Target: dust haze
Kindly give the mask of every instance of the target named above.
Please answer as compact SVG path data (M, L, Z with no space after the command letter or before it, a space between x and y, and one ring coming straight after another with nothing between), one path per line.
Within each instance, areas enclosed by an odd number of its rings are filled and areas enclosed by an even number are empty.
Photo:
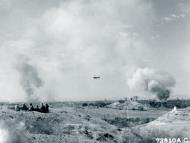
M179 95L187 99L189 91L189 65L184 61L189 61L188 48L189 43L187 38L189 33L189 28L183 25L188 22L189 12L183 8L188 6L177 3L173 11L166 10L160 11L159 5L163 4L162 2L158 3L151 1L142 1L136 0L130 1L126 0L117 1L113 0L109 1L90 1L81 0L77 1L73 0L70 1L62 0L35 2L26 1L26 6L23 1L7 0L0 1L0 16L1 20L0 29L0 81L0 90L4 93L0 95L0 101L20 101L36 100L43 101L84 100L113 99L122 98L136 94L126 83L135 70L145 67L172 74L175 80L176 85L173 83L162 84L156 80L152 80L146 84L146 90L161 98L175 97ZM172 24L178 36L169 28L169 24ZM101 80L93 80L92 76L101 76ZM175 27L181 27L181 33L179 29ZM28 59L21 62L23 58ZM168 76L163 76L163 78L168 78ZM170 94L170 88L172 88L172 92Z

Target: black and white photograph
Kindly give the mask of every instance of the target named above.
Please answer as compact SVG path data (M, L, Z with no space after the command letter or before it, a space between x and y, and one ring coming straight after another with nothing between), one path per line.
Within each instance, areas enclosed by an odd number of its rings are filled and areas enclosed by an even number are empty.
M0 0L0 143L190 143L190 20L190 0L184 0Z

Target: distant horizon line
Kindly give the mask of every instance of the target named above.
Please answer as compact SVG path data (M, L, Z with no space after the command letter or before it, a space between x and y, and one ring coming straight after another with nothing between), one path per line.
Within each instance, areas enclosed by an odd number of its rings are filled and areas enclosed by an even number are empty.
M126 100L122 98L123 99L106 99L92 100L70 100L56 101L16 101L14 102L10 101L12 102L8 101L0 101L0 104L10 103L8 104L14 103L12 104L17 103L62 103L66 102L64 103L75 102L91 102L106 101L113 101ZM165 101L179 100L182 100L187 101L185 100L190 100L190 98L171 98ZM140 102L140 100L153 101L157 99L139 99L137 101L139 100ZM157 101L159 101L158 99Z

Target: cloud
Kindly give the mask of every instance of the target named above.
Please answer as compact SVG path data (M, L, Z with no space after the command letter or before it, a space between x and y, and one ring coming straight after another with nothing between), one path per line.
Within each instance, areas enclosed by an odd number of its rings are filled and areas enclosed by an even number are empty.
M175 15L177 14L172 14L163 18L163 21L168 22L172 22L170 21L177 20L184 19L186 15L184 14Z
M112 94L113 88L109 81L103 81L98 85L89 80L94 74L99 74L110 77L114 74L115 76L122 70L123 66L130 65L135 62L133 56L139 57L146 46L140 34L141 31L135 30L145 26L150 25L149 21L150 17L145 14L151 14L151 6L148 4L139 2L138 0L132 1L123 1L117 2L112 0L108 2L104 1L91 1L87 2L82 0L80 1L66 1L60 4L60 6L48 9L43 15L38 18L33 18L31 24L25 25L26 29L22 36L15 40L7 40L3 42L2 47L3 47L0 54L3 55L1 62L1 65L6 67L1 69L6 73L10 71L11 76L6 78L6 80L1 80L2 88L6 86L7 92L5 92L7 98L3 98L6 97L1 95L0 99L11 101L32 99L28 97L28 93L25 87L35 88L35 81L43 81L43 85L38 89L36 94L32 95L34 99L45 100L52 100L50 99L61 100L67 99L67 95L69 95L70 99L95 99L102 94ZM30 60L31 64L19 62L21 56L23 56ZM20 70L16 67L26 67L27 71ZM33 81L26 85L19 81ZM30 74L34 75L38 78L31 78ZM131 13L135 7L138 9ZM5 79L5 75L1 77ZM11 85L10 81L13 81Z
M62 95L61 90L72 95L75 98L79 98L83 93L85 98L97 98L97 96L103 94L104 91L106 95L111 93L113 87L107 81L99 85L89 84L90 81L83 78L89 78L95 74L99 74L110 77L113 74L117 74L125 65L134 63L135 61L133 56L139 57L144 50L146 46L142 38L133 28L133 26L140 29L141 25L150 25L148 18L143 14L152 8L147 5L139 3L142 7L138 6L139 2L138 1L130 2L129 1L125 2L124 1L118 2L113 1L109 2L101 1L90 1L87 3L83 1L76 2L76 0L62 5L58 8L53 8L44 14L40 22L40 30L37 30L34 37L43 41L36 42L38 49L34 52L38 52L36 59L44 57L48 61L43 61L50 63L49 68L44 65L46 63L38 64L40 69L47 71L42 76L46 75L45 80L45 86L51 83L55 79L59 78L61 80L55 81L60 84L55 87L50 88L56 93L57 97L64 98L66 97L60 97ZM139 7L139 12L135 11L134 16L129 14L131 7L135 7ZM73 87L67 87L73 85L73 82L76 87L75 92L67 91ZM47 74L53 69L54 68L56 75ZM67 81L72 74L75 75L72 81ZM140 18L137 23L136 17ZM65 85L64 80L69 84ZM41 43L39 47L37 43ZM78 97L75 96L79 93ZM109 90L105 91L102 90Z
M1 0L0 3L0 15L3 14L4 14L9 11L11 6L11 2L8 0Z
M23 20L24 32L16 38L3 40L2 49L0 52L2 72L6 73L10 73L11 76L2 75L2 80L0 88L7 96L6 97L0 95L0 99L10 100L8 101L23 100L27 101L28 94L20 81L28 78L33 81L43 81L40 87L33 84L27 84L27 86L34 86L34 98L41 100L78 100L101 99L107 97L113 97L121 94L126 95L127 91L125 83L123 83L126 72L130 72L134 67L145 66L152 54L154 48L148 46L147 41L152 35L153 22L155 19L154 11L151 3L137 0L130 1L126 0L116 1L112 0L108 1L100 1L92 0L88 1L82 0L76 1L73 0L69 1L62 1L59 6L48 7L42 14L37 16L25 13ZM91 80L91 77L97 74L102 76L102 80L96 81ZM23 73L17 67L19 63L21 67L28 67L29 71ZM30 61L23 63L19 62L21 55ZM30 78L30 74L36 75L34 79ZM16 20L14 25L19 25ZM17 35L17 32L12 33Z

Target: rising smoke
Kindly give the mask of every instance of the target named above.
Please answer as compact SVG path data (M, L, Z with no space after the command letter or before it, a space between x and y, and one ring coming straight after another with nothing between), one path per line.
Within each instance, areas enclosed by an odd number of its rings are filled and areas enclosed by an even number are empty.
M125 0L117 1L113 0L107 1L100 1L92 0L88 1L82 0L61 1L55 6L52 1L42 2L32 1L32 7L21 2L8 0L10 3L10 9L5 10L3 22L0 27L1 29L0 72L0 90L3 94L0 95L0 101L25 101L25 97L34 99L45 100L49 100L53 99L57 101L74 100L95 100L107 98L117 98L116 94L124 98L129 91L123 82L126 72L131 71L131 67L149 65L145 63L150 61L150 65L154 64L158 64L158 69L167 66L175 73L176 77L182 82L186 82L185 85L177 88L178 92L184 91L186 94L188 90L188 80L184 80L180 77L181 73L186 73L182 67L186 63L183 62L180 67L176 67L175 64L167 63L163 59L169 54L164 54L172 51L172 48L168 47L165 52L158 47L154 51L151 45L158 40L158 44L161 37L160 33L155 32L155 22L160 19L154 9L155 7L149 1L129 0ZM18 72L15 72L15 60L18 55L24 55L31 60L25 61L19 65ZM184 51L180 47L181 54L175 52L168 56L177 63L186 60L177 60L182 56ZM102 80L95 81L91 80L91 76L97 73L101 74ZM1 3L0 7L1 11L5 7ZM159 60L160 53L164 58ZM155 82L148 85L155 84L160 84ZM154 88L153 93L157 93ZM186 87L186 91L182 90ZM38 89L41 94L38 94ZM187 68L189 64L184 67Z
M29 101L37 99L44 101L53 99L57 101L74 100L95 100L107 98L112 98L116 95L125 95L125 84L119 81L124 79L118 73L126 74L122 70L124 66L131 65L144 53L145 43L140 29L145 26L149 29L151 27L153 17L152 12L152 8L149 3L143 3L138 0L129 1L125 0L117 1L113 0L107 1L97 1L91 0L87 2L86 0L70 1L64 0L55 5L49 1L40 3L36 1L32 1L32 8L30 4L26 6L22 2L10 1L10 8L5 15L4 23L8 29L4 29L1 25L1 33L13 35L10 37L0 35L3 40L0 52L0 61L1 69L0 74L4 81L1 77L0 89L4 94L0 95L0 100L13 101L25 101L25 96ZM17 72L15 72L15 60L18 55L23 55L29 58L29 60L21 59L24 62L18 64ZM97 82L91 80L92 75L97 73L107 77ZM143 30L142 32L148 34ZM10 77L8 72L10 72Z
M39 75L37 70L36 67L31 64L29 59L25 57L21 57L22 61L21 63L20 61L17 67L18 70L20 74L21 79L20 80L21 85L23 88L26 94L28 100L31 101L31 100L34 101L38 100L36 94L37 94L37 90L41 87L43 86L43 82Z
M170 96L171 88L175 86L176 81L175 81L174 77L167 73L157 71L153 69L147 68L139 68L133 73L132 77L127 80L127 82L128 86L132 89L138 90L142 90L151 93L151 95L156 95L158 99L164 101L162 100L167 100Z

